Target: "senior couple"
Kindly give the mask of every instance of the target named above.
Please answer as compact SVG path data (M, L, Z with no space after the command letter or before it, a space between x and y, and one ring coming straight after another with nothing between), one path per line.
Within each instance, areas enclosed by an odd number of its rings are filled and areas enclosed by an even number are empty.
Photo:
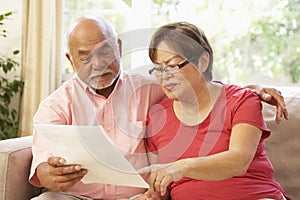
M264 140L272 134L263 121L261 99L277 107L276 122L280 122L283 116L287 119L288 115L282 95L275 89L256 86L245 88L212 80L213 50L203 31L192 24L185 22L167 24L159 28L152 37L149 49L149 56L155 67L149 69L150 77L137 74L129 74L121 69L120 60L122 49L122 41L118 38L113 26L102 17L81 17L72 24L66 34L68 49L66 55L77 75L65 83L48 97L42 101L33 119L33 124L50 124L102 126L116 147L121 150L126 158L143 176L151 187L147 189L99 183L84 184L81 180L89 171L78 164L69 164L64 158L52 156L44 144L37 130L34 128L34 138L32 147L33 157L29 180L33 185L44 188L44 192L34 200L47 199L170 199L174 200L191 199L220 199L224 200L239 199L251 200L264 199L290 199L273 176L273 169L264 149Z

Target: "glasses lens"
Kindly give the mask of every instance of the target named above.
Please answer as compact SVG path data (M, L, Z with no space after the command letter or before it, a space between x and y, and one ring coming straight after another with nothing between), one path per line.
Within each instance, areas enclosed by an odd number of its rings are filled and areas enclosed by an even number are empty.
M177 65L175 66L168 66L156 68L155 73L155 75L160 77L161 75L162 77L163 73L165 73L171 75L176 74L178 72L179 68Z
M165 67L159 64L156 64L153 68L149 70L149 74L152 75L154 75L158 77L162 76L162 75L164 72L169 74L173 74L171 75L178 73L179 69L183 68L185 66L189 63L191 62L189 60L185 60L185 61L179 64L169 66L165 66Z

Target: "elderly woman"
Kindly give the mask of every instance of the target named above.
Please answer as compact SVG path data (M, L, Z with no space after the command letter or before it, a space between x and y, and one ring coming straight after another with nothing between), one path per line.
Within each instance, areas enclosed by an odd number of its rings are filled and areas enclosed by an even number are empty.
M270 136L270 131L264 122L262 114L262 106L259 98L252 90L233 85L212 81L213 51L203 31L190 23L180 22L165 25L158 29L152 38L149 53L150 58L156 66L148 72L156 77L164 92L168 97L158 104L153 106L149 111L147 146L150 152L151 170L149 181L151 187L146 194L147 198L157 198L156 194L161 198L170 196L172 200L193 199L215 200L220 199L225 200L289 199L280 185L274 180L273 169L264 149L264 140Z

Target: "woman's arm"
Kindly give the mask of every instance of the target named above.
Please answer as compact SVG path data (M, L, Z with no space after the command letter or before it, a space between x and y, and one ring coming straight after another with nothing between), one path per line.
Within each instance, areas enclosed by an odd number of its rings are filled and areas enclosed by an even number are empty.
M183 171L185 176L193 179L204 180L221 180L244 174L247 170L254 157L257 147L262 135L262 131L256 127L248 124L239 124L233 127L230 139L229 150L224 152L202 158L188 159L186 161L182 160L185 169Z
M156 191L161 191L161 195L165 194L167 187L171 182L180 180L181 178L186 177L198 180L221 180L244 174L247 170L254 157L258 145L262 135L262 131L253 125L247 124L238 124L233 127L230 139L230 142L228 151L205 157L183 159L172 163L167 166L160 166L161 169L151 174L151 184Z

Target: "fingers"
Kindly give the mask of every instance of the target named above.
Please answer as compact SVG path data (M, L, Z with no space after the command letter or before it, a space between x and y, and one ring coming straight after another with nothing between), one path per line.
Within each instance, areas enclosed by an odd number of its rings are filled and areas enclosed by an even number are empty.
M69 188L82 179L87 173L87 169L83 169L80 165L74 164L67 164L65 159L58 157L50 157L47 162L48 170L47 174L45 174L41 177L40 181L42 181L44 186L54 191L61 191Z
M144 168L138 171L145 172L146 170L146 172L150 169L151 172L149 177L148 180L150 187L146 193L145 193L147 198L156 198L156 197L165 195L167 193L167 189L168 185L172 182L172 178L171 180L172 175L170 174L169 173L167 169L170 164L157 164Z
M288 120L289 118L289 116L287 108L285 106L285 109L283 109L283 114L285 119Z
M156 178L156 179L154 183L154 187L156 191L161 192L159 193L163 196L166 194L168 185L170 184L172 180L168 177L170 176L165 176L161 177L159 176L157 177Z
M51 173L53 181L58 183L71 182L74 180L80 179L84 177L83 176L87 174L87 170L85 169L83 169L79 171L70 170L62 169L63 168L70 168L68 167L58 167L61 169L57 170L53 170L56 172L57 171L61 171L68 172L70 173Z
M54 182L55 184L53 188L50 189L56 192L65 190L71 187L83 178L83 176L80 176L72 180L70 180L63 182Z
M49 171L52 175L61 175L73 173L78 172L80 172L82 169L80 165L61 165L63 166L51 167Z
M153 185L156 191L162 191L160 190L161 182L161 181L157 179L158 180L155 180Z
M271 92L270 90L270 95L274 98L278 105L279 106L283 108L287 108L286 107L285 103L284 98L281 93L281 92L275 89L274 88Z
M150 186L150 187L145 194L146 196L146 198L156 198L157 194L156 188L155 186L155 182L157 174L155 173L158 171L152 171L149 176L148 181L148 182Z
M277 124L281 124L280 123L282 119L281 120L282 116L282 109L283 108L279 107L277 109L276 115L276 119L275 120Z
M278 118L279 120L280 118L280 122L283 115L284 117L284 118L288 120L289 116L288 115L288 111L285 103L284 98L279 91L278 91L280 95L277 99L278 104L277 107L277 111L276 122Z
M64 165L66 162L66 160L60 157L49 157L47 162L49 165L54 167Z
M160 189L161 195L164 196L167 192L168 187L169 185L172 181L169 176L167 176L163 178L161 182Z
M137 199L135 197L134 200L160 200L161 199L158 194L154 194L153 191L151 194L149 190L147 190L143 195L138 197Z
M286 119L290 118L289 117L287 108L285 102L284 98L279 90L278 90L274 88L261 88L259 91L259 95L262 99L264 101L268 103L277 107L276 117L275 121L279 124L282 120L282 116Z
M275 120L279 125L282 120L282 116L286 119L288 119L288 113L284 98L281 93L281 92L273 88L272 90L268 91L272 97L270 101L272 105L276 105L277 109L276 115L276 119Z
M161 196L165 195L167 190L168 185L172 182L171 181L168 177L170 176L164 175L164 173L161 173L157 172L159 173L154 173L150 174L153 175L149 177L149 183L151 187L150 186L149 193L153 194L151 196L151 197L155 196L157 192L159 192Z
M67 165L65 159L58 157L50 157L47 162L50 167L49 169L49 173L53 175L59 175L70 174L76 172L80 172L82 170L80 165Z
M270 94L264 93L263 95L262 93L263 100L267 102L271 100L272 96Z
M51 174L47 168L50 168L48 164L46 163L42 164L41 163L37 169L37 175L40 182L42 186L49 189L49 190L56 191L62 191L67 189L71 187L80 180L82 179L87 172L87 170L82 170L82 171L69 174L55 175ZM45 164L45 168L44 166Z
M282 116L286 119L288 120L289 118L287 109L279 106L277 107L276 118L276 123L279 124L280 124L282 120Z

